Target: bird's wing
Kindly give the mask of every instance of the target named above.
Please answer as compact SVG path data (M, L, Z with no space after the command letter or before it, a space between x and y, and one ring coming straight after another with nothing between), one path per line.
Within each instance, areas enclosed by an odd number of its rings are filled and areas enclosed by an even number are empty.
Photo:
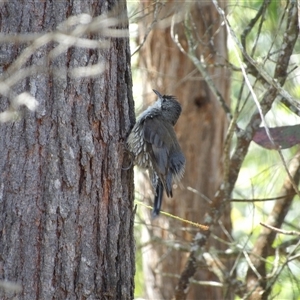
M151 145L152 154L156 164L157 170L156 171L161 174L166 174L168 165L169 153L168 141L172 140L169 138L170 130L173 130L172 126L167 123L168 122L163 121L158 118L147 118L144 123L144 137L145 141Z
M164 186L168 197L172 197L172 187L173 177L175 174L175 178L178 182L182 176L184 169L185 159L178 144L175 132L173 126L169 123L157 117L145 119L144 126L144 139L150 146L149 152L151 156L154 161L153 166Z

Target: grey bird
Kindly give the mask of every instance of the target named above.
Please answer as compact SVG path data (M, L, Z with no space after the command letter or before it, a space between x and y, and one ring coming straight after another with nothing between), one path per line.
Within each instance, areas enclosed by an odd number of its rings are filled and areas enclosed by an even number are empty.
M168 197L173 197L172 188L173 182L179 182L183 176L185 165L185 158L179 144L173 127L176 123L182 111L181 106L174 96L162 95L157 91L153 90L158 97L157 101L138 116L137 121L130 134L127 140L128 149L133 154L135 164L143 168L148 169L149 175L155 192L154 205L152 215L154 217L158 216L161 208L163 194L164 188Z

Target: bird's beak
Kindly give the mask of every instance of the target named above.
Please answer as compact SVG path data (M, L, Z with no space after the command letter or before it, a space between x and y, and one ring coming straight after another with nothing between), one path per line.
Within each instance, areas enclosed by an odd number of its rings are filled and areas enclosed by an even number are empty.
M162 98L162 96L158 91L153 89L153 92L160 98Z

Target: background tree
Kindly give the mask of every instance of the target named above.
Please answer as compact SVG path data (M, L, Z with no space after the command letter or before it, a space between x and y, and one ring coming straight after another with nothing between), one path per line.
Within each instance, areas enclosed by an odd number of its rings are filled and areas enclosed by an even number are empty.
M132 199L132 172L121 169L130 163L124 157L124 141L134 119L131 86L130 53L128 40L126 3L122 1L90 1L63 2L9 1L0 3L1 57L0 91L1 95L1 121L9 121L0 125L0 221L1 280L19 283L17 299L133 299L134 252ZM0 290L0 299L11 299L17 291L9 292L6 288ZM19 105L24 104L33 110L37 101L38 105L35 113Z
M169 213L194 222L204 223L204 216L209 206L207 199L212 199L222 177L222 157L224 138L227 126L226 117L222 106L229 102L229 72L225 66L227 56L225 27L220 28L220 16L211 2L188 3L169 2L165 3L144 1L140 3L145 16L140 19L139 28L139 41L141 45L146 40L140 51L140 66L143 77L145 99L147 103L154 100L154 94L150 91L153 87L162 93L176 95L182 105L183 111L176 127L178 137L187 161L185 174L181 186L174 191L174 198L169 200L165 197L162 209ZM148 299L172 299L178 279L172 275L179 274L187 258L186 253L177 251L177 247L187 249L197 228L163 215L152 223L153 227L149 227L149 238L154 240L153 247L144 252L144 266L146 274L146 291ZM193 286L189 294L189 299L199 299L200 292L202 299L217 299L221 297L221 290L214 287ZM208 271L207 266L197 271L196 280L207 281L217 278ZM201 58L203 66L200 70L188 56L193 55L196 59ZM215 240L210 240L210 246L220 249L225 249L224 245ZM223 218L222 224L230 233L231 229L230 218ZM227 239L220 227L216 225L215 232L220 238ZM195 48L191 48L191 37L196 43ZM223 101L222 105L217 101L215 91L219 92L217 96L219 101ZM204 78L211 78L209 83ZM151 195L150 204L154 201Z
M281 150L299 144L298 125L281 127L282 124L291 125L292 121L299 124L299 106L295 98L299 98L297 71L299 45L297 45L298 29L297 3L290 1L283 3L268 1L257 2L245 1L234 4L213 1L195 7L188 3L176 4L143 2L141 23L145 22L140 35L141 71L148 79L145 90L145 98L150 95L150 87L177 96L183 105L183 114L176 129L188 161L187 170L182 186L183 196L178 189L174 191L175 199L165 199L163 210L187 220L203 223L209 226L209 230L195 233L182 223L163 217L146 226L153 250L145 249L147 292L149 298L169 299L174 293L176 299L216 299L229 299L234 293L244 298L265 299L279 295L283 298L296 298L299 293L297 256L299 252L298 238L281 237L285 234L299 234L298 214L291 207L298 204L292 201L298 193L299 167L297 149ZM228 110L228 73L232 73L231 106ZM203 269L207 271L206 277L196 277ZM230 55L228 60L225 46L228 41ZM200 285L201 289L192 291L191 285ZM231 234L230 215L233 219L234 230ZM292 230L281 230L280 226L286 226ZM226 117L230 122L226 133ZM214 171L207 167L213 163ZM200 136L204 142L198 144ZM287 289L279 281L286 283ZM261 146L253 145L252 140ZM230 205L234 209L229 213ZM204 285L211 285L208 290ZM201 186L201 181L207 184ZM190 199L194 197L193 205Z

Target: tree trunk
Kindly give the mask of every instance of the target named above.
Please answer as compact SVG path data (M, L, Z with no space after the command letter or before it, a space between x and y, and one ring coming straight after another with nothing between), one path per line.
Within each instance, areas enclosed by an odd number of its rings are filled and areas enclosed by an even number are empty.
M53 2L19 1L10 0L0 4L0 26L2 34L11 35L50 32L59 28L58 33L67 34L61 39L45 39L45 44L38 46L38 41L30 44L32 53L23 61L21 70L14 70L13 64L27 44L20 45L22 38L1 45L0 49L2 70L0 82L15 75L25 74L28 67L36 66L34 73L30 73L10 88L8 95L16 95L27 91L40 102L36 112L31 112L26 108L21 108L22 116L13 122L0 124L0 219L1 237L0 241L1 265L0 277L4 280L19 283L22 289L15 299L132 299L134 287L133 278L135 270L133 228L133 170L126 171L122 166L129 165L124 156L124 142L134 119L131 86L130 55L128 38L103 37L102 26L84 31L91 21L88 15L82 15L82 21L57 26L69 17L84 13L96 18L104 13L109 13L116 2L96 1ZM104 64L104 72L93 77L77 77L71 69L95 64ZM106 49L77 47L78 37L98 41L110 41ZM2 112L9 107L11 99L4 97L2 92L0 107ZM13 299L14 293L0 289L0 299ZM120 1L118 15L126 16L126 2ZM76 36L75 43L67 39L72 32ZM129 28L126 20L116 28Z
M155 96L151 91L152 87L163 94L175 95L182 104L183 112L176 126L176 130L179 141L187 161L185 174L181 185L173 191L174 199L164 198L162 210L185 219L204 224L204 216L209 208L207 200L198 193L192 192L190 187L212 200L222 178L222 156L224 139L227 125L225 113L203 76L189 58L180 51L171 36L173 34L185 51L189 51L183 20L187 11L192 13L194 34L198 39L196 54L199 60L203 61L203 65L215 86L227 103L229 103L229 74L225 67L227 55L226 38L226 30L221 25L220 17L212 4L206 2L194 4L188 7L186 3L171 2L150 6L150 2L144 0L141 5L145 15L150 12L149 17L141 18L140 44L152 24L156 26L150 32L141 50L140 66L145 79L144 94L147 102L154 101ZM144 251L144 264L147 299L171 299L174 294L179 275L186 260L186 253L189 249L189 244L197 229L173 219L162 215L152 222L153 227L149 228L149 239L155 237L156 242L148 251ZM194 286L189 293L189 299L220 299L224 297L224 291L217 287ZM207 270L208 266L200 266L196 279L209 281L218 279L213 273ZM211 239L206 247L224 250L226 245ZM228 207L227 216L223 220L224 227L231 232L230 212ZM213 233L222 239L227 240L226 234L217 225ZM171 23L181 18L181 22ZM227 294L226 299L233 297ZM216 67L219 63L224 67ZM177 18L173 17L176 12Z

